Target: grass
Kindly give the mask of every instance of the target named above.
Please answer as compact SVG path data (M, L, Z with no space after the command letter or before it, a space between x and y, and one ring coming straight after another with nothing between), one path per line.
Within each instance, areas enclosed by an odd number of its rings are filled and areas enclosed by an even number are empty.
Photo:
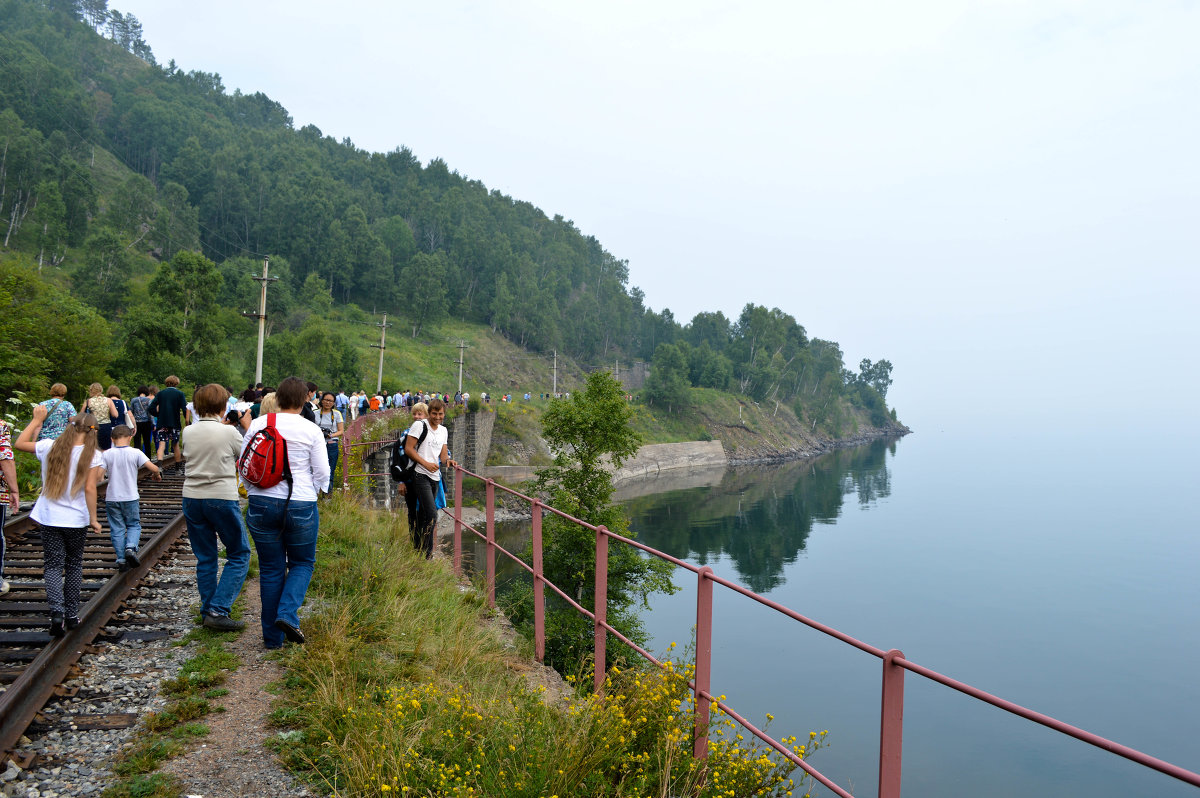
M475 593L463 587L444 560L427 561L413 552L399 516L370 510L337 496L323 507L317 569L309 594L316 610L305 618L306 646L285 651L285 691L272 716L279 729L277 748L285 763L335 796L393 795L506 796L783 795L794 788L791 765L741 740L729 719L713 715L709 760L705 766L691 759L691 720L687 710L686 669L636 669L613 673L601 696L580 692L566 703L556 703L520 675L533 657L526 641L506 642L489 623L490 611Z

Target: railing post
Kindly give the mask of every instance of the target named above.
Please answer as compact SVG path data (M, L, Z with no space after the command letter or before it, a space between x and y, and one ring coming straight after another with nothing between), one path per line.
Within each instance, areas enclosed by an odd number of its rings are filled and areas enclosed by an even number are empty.
M454 519L453 556L453 567L456 574L461 575L462 571L462 532L463 470L456 465L455 470L454 502L455 506Z
M879 798L900 798L901 788L904 692L904 669L894 663L895 658L905 658L901 651L894 649L887 652L883 660L881 707L881 727L879 763Z
M545 652L545 612L543 559L542 540L542 506L539 501L534 500L531 507L532 517L532 540L534 580L535 659L539 662L544 662Z
M598 694L603 686L606 674L606 654L607 588L608 566L608 539L606 526L599 526L596 532L594 614L594 689Z
M714 573L711 567L705 566L698 571L697 580L696 640L694 737L693 758L706 760L708 752L708 730L710 718L710 699L706 696L711 693L712 614L713 583L709 577Z
M495 560L495 525L494 521L495 513L495 481L489 478L486 483L486 586L488 605L492 608L496 607L495 596L496 573Z

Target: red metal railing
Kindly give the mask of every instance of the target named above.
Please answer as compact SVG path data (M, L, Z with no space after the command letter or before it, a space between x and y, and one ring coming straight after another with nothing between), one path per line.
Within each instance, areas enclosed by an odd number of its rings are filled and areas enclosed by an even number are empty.
M900 650L883 650L809 618L714 573L711 568L697 566L567 514L526 495L456 465L453 508L441 511L453 520L453 565L456 572L462 573L462 532L465 528L485 543L485 587L488 606L495 607L497 550L533 576L535 655L540 663L545 657L545 587L551 590L594 624L595 691L601 690L605 680L606 643L609 633L660 668L665 664L606 623L609 540L629 545L697 575L696 656L694 679L688 683L694 694L694 758L707 758L709 713L713 704L770 747L780 753L841 798L854 797L717 697L711 690L711 664L713 625L713 586L718 584L822 633L882 660L878 798L900 798L903 744L904 672L909 671L1019 716L1200 788L1200 775L985 692L906 659ZM542 522L546 511L595 532L595 594L593 610L587 610L546 578L543 571ZM495 542L495 492L496 488L530 505L532 532L532 565ZM485 529L483 533L462 521L463 475L481 479L485 485ZM394 441L345 443L346 455L356 446L380 448ZM343 487L348 490L350 477L387 476L380 473L347 474L343 465Z
M1200 788L1200 775L990 694L906 659L901 651L880 649L807 617L716 574L708 567L698 567L640 543L591 524L457 466L453 508L442 511L453 520L453 563L456 571L462 572L462 530L466 529L486 543L485 580L488 604L494 607L496 579L495 557L497 550L534 577L535 656L542 662L545 652L545 587L552 590L577 611L593 621L595 632L595 690L600 691L605 679L606 640L609 633L660 667L662 662L617 631L606 622L608 548L610 540L629 545L693 573L697 576L696 655L694 679L689 683L695 698L694 757L706 758L708 750L707 732L710 708L714 704L767 745L776 750L838 796L854 797L718 698L711 690L711 662L713 627L713 585L721 585L809 627L881 659L882 667L878 797L899 798L901 791L905 670L909 671L1024 718ZM595 603L590 612L545 578L542 567L542 521L545 511L595 532ZM495 488L529 503L532 515L532 565L495 543ZM483 534L461 520L463 475L482 479L486 485L485 530Z

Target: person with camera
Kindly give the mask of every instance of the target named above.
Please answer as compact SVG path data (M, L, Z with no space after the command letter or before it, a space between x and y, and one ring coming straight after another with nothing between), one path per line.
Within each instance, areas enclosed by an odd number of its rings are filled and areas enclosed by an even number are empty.
M317 417L317 424L322 431L326 444L331 476L336 472L339 455L339 449L345 426L343 414L335 407L337 398L332 392L326 391L321 395Z

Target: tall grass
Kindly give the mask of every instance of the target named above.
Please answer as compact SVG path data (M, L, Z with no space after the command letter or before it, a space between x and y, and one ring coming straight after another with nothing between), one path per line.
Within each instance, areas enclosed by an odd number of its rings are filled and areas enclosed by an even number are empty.
M278 747L285 761L337 795L564 796L784 795L793 790L792 765L749 745L726 718L714 714L709 759L705 765L693 761L686 669L615 671L601 695L580 694L558 703L522 676L531 657L527 644L498 635L485 604L457 580L444 560L427 561L413 552L400 517L368 510L337 496L323 508L318 564L310 595L315 610L303 619L308 642L287 652L286 694L274 716L279 725L298 731L282 733ZM807 756L823 738L817 736L794 749Z

